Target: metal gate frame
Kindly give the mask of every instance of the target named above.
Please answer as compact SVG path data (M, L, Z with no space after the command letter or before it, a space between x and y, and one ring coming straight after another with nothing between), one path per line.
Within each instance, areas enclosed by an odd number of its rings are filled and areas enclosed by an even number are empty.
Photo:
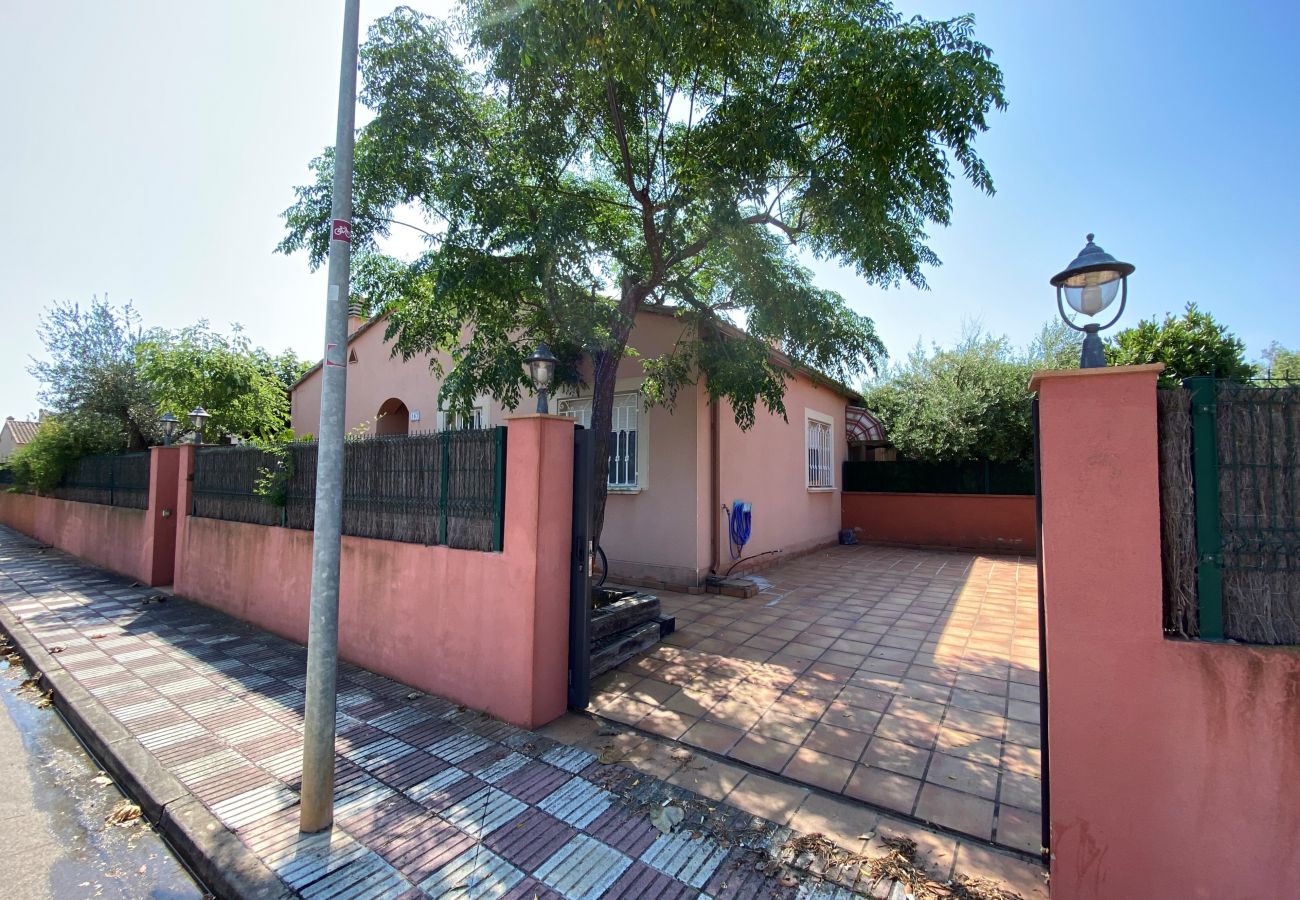
M577 425L574 434L573 501L569 625L568 706L574 709L585 709L590 699L590 662L591 579L590 564L592 549L594 450L594 432Z

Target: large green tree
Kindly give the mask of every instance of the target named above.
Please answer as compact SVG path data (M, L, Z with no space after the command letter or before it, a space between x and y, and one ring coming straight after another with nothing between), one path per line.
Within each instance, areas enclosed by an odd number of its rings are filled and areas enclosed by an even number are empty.
M204 430L208 440L233 436L273 441L286 436L289 428L288 388L307 367L289 350L276 357L253 345L237 325L231 337L213 331L205 320L173 333L157 333L137 348L138 370L150 386L157 409L175 414L183 423L188 420L188 411L202 405L211 416Z
M1262 354L1263 370L1264 377L1289 381L1300 381L1300 351L1291 350L1282 346L1274 340Z
M54 411L66 417L77 416L81 421L73 431L84 441L90 433L101 435L94 443L106 449L143 450L157 432L158 411L149 385L136 364L136 352L141 344L157 336L141 327L139 316L130 303L114 308L107 299L93 298L87 308L71 302L54 303L40 316L38 334L48 359L34 359L28 370L42 385L37 397Z
M1212 376L1222 379L1245 380L1256 375L1255 367L1246 361L1244 343L1225 326L1191 302L1180 317L1168 313L1161 322L1154 318L1141 320L1137 325L1119 332L1106 343L1107 365L1128 365L1162 363L1166 366L1160 377L1161 386L1174 387L1184 378L1195 376Z
M596 534L603 524L607 455L615 379L640 307L650 304L676 308L688 335L668 356L645 360L647 400L671 405L679 388L703 377L712 400L726 399L746 428L759 405L782 416L785 372L768 351L776 344L794 361L848 382L874 366L884 353L869 319L853 312L840 294L817 287L794 248L847 264L868 282L924 284L923 267L938 261L926 243L926 227L949 222L953 169L987 192L993 183L973 144L992 108L1004 106L1002 76L967 16L944 22L902 18L887 3L868 0L631 0L627 2L470 0L452 25L401 8L374 24L361 51L362 101L375 112L357 139L354 228L356 291L389 317L388 334L402 354L447 350L455 363L444 384L442 403L463 410L480 391L513 405L525 387L522 360L539 340L547 340L568 361L589 353L597 453ZM314 265L327 258L332 157L328 151L312 163L316 176L286 213L285 252L306 249ZM411 264L377 256L375 240L411 213L428 238L428 249ZM725 336L718 326L729 320L745 326L741 337Z

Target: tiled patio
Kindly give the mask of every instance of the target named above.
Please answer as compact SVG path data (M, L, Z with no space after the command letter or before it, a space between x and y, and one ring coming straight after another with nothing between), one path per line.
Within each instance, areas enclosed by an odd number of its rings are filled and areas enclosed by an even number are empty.
M762 592L750 599L659 592L666 613L677 617L678 631L659 646L599 679L590 707L597 714L820 788L968 835L1034 854L1040 849L1040 772L1036 571L1034 559L874 546L839 547L793 561L764 574Z

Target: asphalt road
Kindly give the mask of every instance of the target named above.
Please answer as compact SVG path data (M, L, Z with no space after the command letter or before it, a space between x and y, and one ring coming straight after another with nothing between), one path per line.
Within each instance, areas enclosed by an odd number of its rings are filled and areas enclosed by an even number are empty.
M3 660L7 650L0 653L0 807L0 881L4 896L34 900L79 900L83 898L156 898L160 900L190 900L208 896L160 836L141 820L122 826L104 822L124 796L102 773L54 708L38 708L39 692L21 687L28 674L19 663Z

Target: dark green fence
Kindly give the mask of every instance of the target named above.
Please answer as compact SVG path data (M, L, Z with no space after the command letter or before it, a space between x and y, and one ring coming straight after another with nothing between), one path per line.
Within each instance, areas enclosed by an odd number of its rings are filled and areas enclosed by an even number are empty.
M107 454L82 457L68 468L59 486L51 492L51 496L66 500L140 509L148 508L148 500L151 457L148 452L139 453Z
M899 460L895 461L845 461L842 468L842 483L844 492L942 493L1031 495L1035 492L1032 464L996 463L985 461L972 461L956 463L936 463Z
M503 542L506 428L454 431L412 436L378 437L347 441L345 459L342 533L355 536L486 551L500 550ZM273 452L254 448L204 448L197 453L192 512L197 516L310 530L314 523L316 444L296 442Z
M1236 383L1194 377L1180 390L1162 392L1160 403L1162 541L1167 629L1172 633L1209 640L1231 639L1264 644L1300 644L1300 385L1277 382Z

